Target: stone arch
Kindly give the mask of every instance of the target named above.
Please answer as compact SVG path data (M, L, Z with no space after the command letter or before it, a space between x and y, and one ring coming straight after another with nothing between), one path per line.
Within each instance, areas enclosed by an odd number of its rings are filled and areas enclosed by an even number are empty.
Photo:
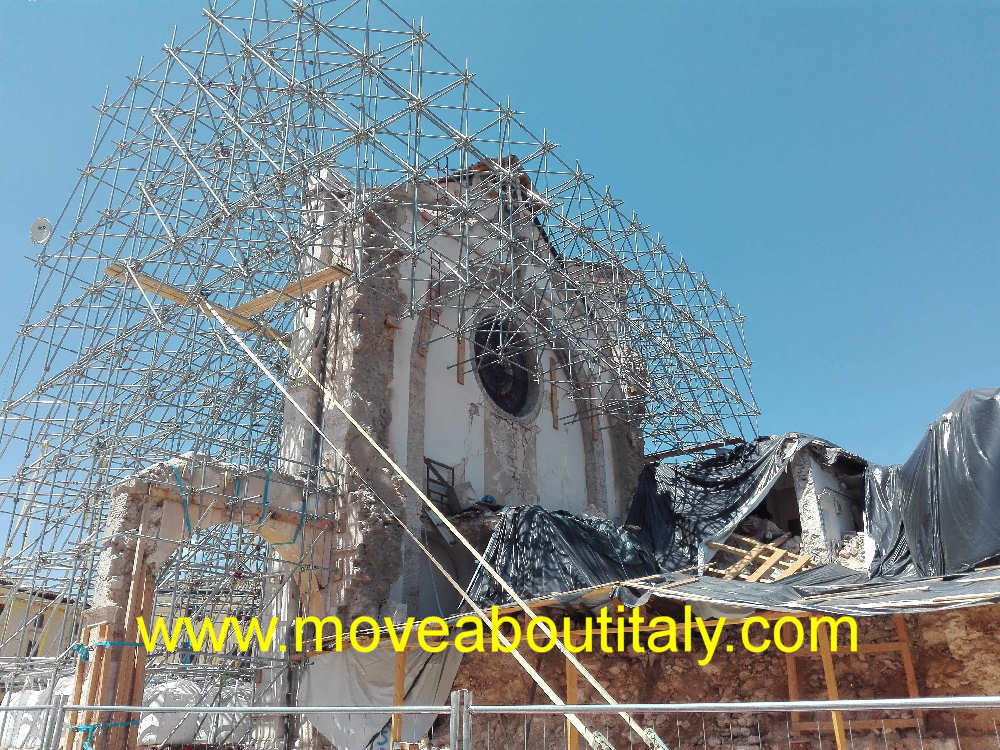
M135 573L135 559L141 556L143 568L154 575L174 551L193 533L228 522L252 531L272 546L282 560L295 564L315 555L327 559L333 548L332 537L340 530L329 527L328 521L303 520L303 511L308 515L315 512L316 497L304 497L305 490L300 480L273 472L238 473L235 467L217 466L205 461L203 457L187 456L150 467L116 488L109 513L107 528L100 552L94 607L127 607L128 603L123 597ZM322 591L330 581L320 581L313 570L297 573L297 585L303 597L301 610L306 614L321 616L324 610ZM226 498L237 494L248 499L240 508L227 507Z
M85 613L81 636L84 644L137 642L136 618L151 619L155 597L155 577L173 553L197 532L223 523L244 527L268 542L280 558L294 565L309 558L331 563L320 567L326 579L320 581L313 569L301 569L289 582L296 609L307 615L324 616L323 588L344 575L335 539L342 531L335 522L316 517L317 507L329 507L330 499L325 493L308 493L300 480L274 472L240 472L237 467L213 463L204 456L188 454L148 468L114 487L98 558L97 580L92 607ZM102 647L76 674L73 700L89 704L135 705L142 701L146 660L144 649L119 645ZM114 726L98 748L135 747L135 728ZM257 729L269 737L283 736L285 730L280 721L260 722ZM80 738L66 735L66 747L79 747ZM85 712L81 723L96 719ZM226 502L234 497L243 497L243 502Z

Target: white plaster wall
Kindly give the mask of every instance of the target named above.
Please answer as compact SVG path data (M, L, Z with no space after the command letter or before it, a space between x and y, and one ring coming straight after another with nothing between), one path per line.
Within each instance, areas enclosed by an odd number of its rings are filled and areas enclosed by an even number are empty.
M456 368L448 366L455 364L457 359L457 341L450 337L430 344L427 354L424 443L425 457L456 467L456 482L469 481L480 498L484 493L484 455L483 394L473 373L466 373L463 384L458 384ZM441 323L444 328L435 327L432 337L456 326L456 310L444 309L441 313ZM468 345L465 351L472 353Z
M577 514L583 514L587 504L586 475L582 428L580 422L560 423L558 429L553 429L549 385L543 384L540 396L543 404L536 421L539 428L536 447L540 504L548 508L562 509ZM560 416L572 415L575 411L575 403L569 395L560 390L557 409ZM550 357L546 354L542 361L547 363Z
M484 421L488 397L481 389L474 373L466 372L464 385L458 383L454 366L457 360L457 344L452 336L431 344L427 352L424 441L424 456L455 467L456 483L469 482L478 496L486 495ZM593 439L579 422L561 423L557 429L553 429L549 385L546 377L539 387L540 407L534 421L537 431L536 449L537 485L541 505L583 514L587 504L586 470L583 439ZM407 455L409 399L411 355L415 329L420 320L406 319L396 334L391 402L390 440L395 459L404 466L413 459ZM460 244L456 238L440 235L431 240L430 246L443 257L445 263L457 264ZM604 444L606 483L609 509L616 507L612 501L614 477L606 431L601 431L599 438ZM431 339L457 327L457 310L445 307L441 312L441 327L434 326ZM560 388L559 414L564 417L577 411L574 400ZM477 252L489 255L498 251L493 240L478 245ZM412 231L408 217L404 217L398 230L405 237ZM400 291L408 297L411 292L410 279L400 278ZM403 276L409 276L410 264L405 260L399 265ZM417 281L416 296L425 293L426 282ZM466 341L465 356L472 356L472 341ZM547 366L551 355L546 351L541 361ZM426 275L426 265L420 264L418 275ZM423 485L424 476L413 478Z

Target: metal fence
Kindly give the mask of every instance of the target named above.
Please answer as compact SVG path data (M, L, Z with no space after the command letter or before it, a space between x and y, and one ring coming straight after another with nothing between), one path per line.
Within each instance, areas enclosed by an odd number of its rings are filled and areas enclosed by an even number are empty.
M540 705L476 705L469 690L453 691L449 706L327 706L305 707L237 706L109 706L69 705L64 699L43 705L23 706L0 705L0 750L68 750L74 746L86 750L117 750L124 745L109 744L108 735L114 728L133 723L144 712L206 718L226 714L248 717L292 717L305 722L318 715L365 716L394 716L380 736L382 744L401 727L403 716L435 716L430 730L420 740L420 746L456 750L597 748L601 750L649 747L674 750L729 748L733 750L827 748L867 750L906 748L964 750L1000 749L1000 696L933 697L856 700L768 701L719 703ZM23 725L25 715L36 716L30 737L17 738L8 731L11 726ZM620 719L625 712L646 729L641 737ZM569 727L566 716L571 713L581 720L589 733L584 734ZM224 743L197 747L258 748L264 744ZM342 747L336 750L366 750L379 747L373 739L365 748ZM395 747L417 747L413 737ZM286 740L267 746L284 750Z

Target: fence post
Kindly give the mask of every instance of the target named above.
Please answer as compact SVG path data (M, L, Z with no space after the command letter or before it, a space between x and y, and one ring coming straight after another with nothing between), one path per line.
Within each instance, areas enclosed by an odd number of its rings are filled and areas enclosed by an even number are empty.
M471 690L462 690L462 742L461 746L462 750L473 750L472 737L472 717L470 709L473 701Z
M41 750L56 750L59 744L63 734L63 724L65 713L65 706L68 702L68 696L61 694L54 696L54 707L45 711L45 728L42 739L41 746Z
M458 746L461 717L460 709L461 701L461 691L455 690L451 692L450 699L449 743L449 750L457 750Z

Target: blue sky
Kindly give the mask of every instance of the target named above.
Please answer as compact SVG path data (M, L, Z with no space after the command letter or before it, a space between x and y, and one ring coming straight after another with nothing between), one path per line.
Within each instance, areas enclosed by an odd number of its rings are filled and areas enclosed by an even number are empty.
M878 462L905 461L930 421L964 388L1000 385L997 345L1000 207L1000 3L990 2L861 1L671 2L476 2L472 0L400 0L393 5L406 17L423 17L434 42L457 62L467 57L485 90L526 112L526 122L564 146L564 157L577 158L735 302L744 309L762 432L811 431ZM0 0L0 144L0 249L7 261L0 284L0 348L7 350L27 303L32 272L27 231L33 218L58 214L86 157L105 84L117 91L142 54L156 59L174 24L187 31L201 24L199 0Z

